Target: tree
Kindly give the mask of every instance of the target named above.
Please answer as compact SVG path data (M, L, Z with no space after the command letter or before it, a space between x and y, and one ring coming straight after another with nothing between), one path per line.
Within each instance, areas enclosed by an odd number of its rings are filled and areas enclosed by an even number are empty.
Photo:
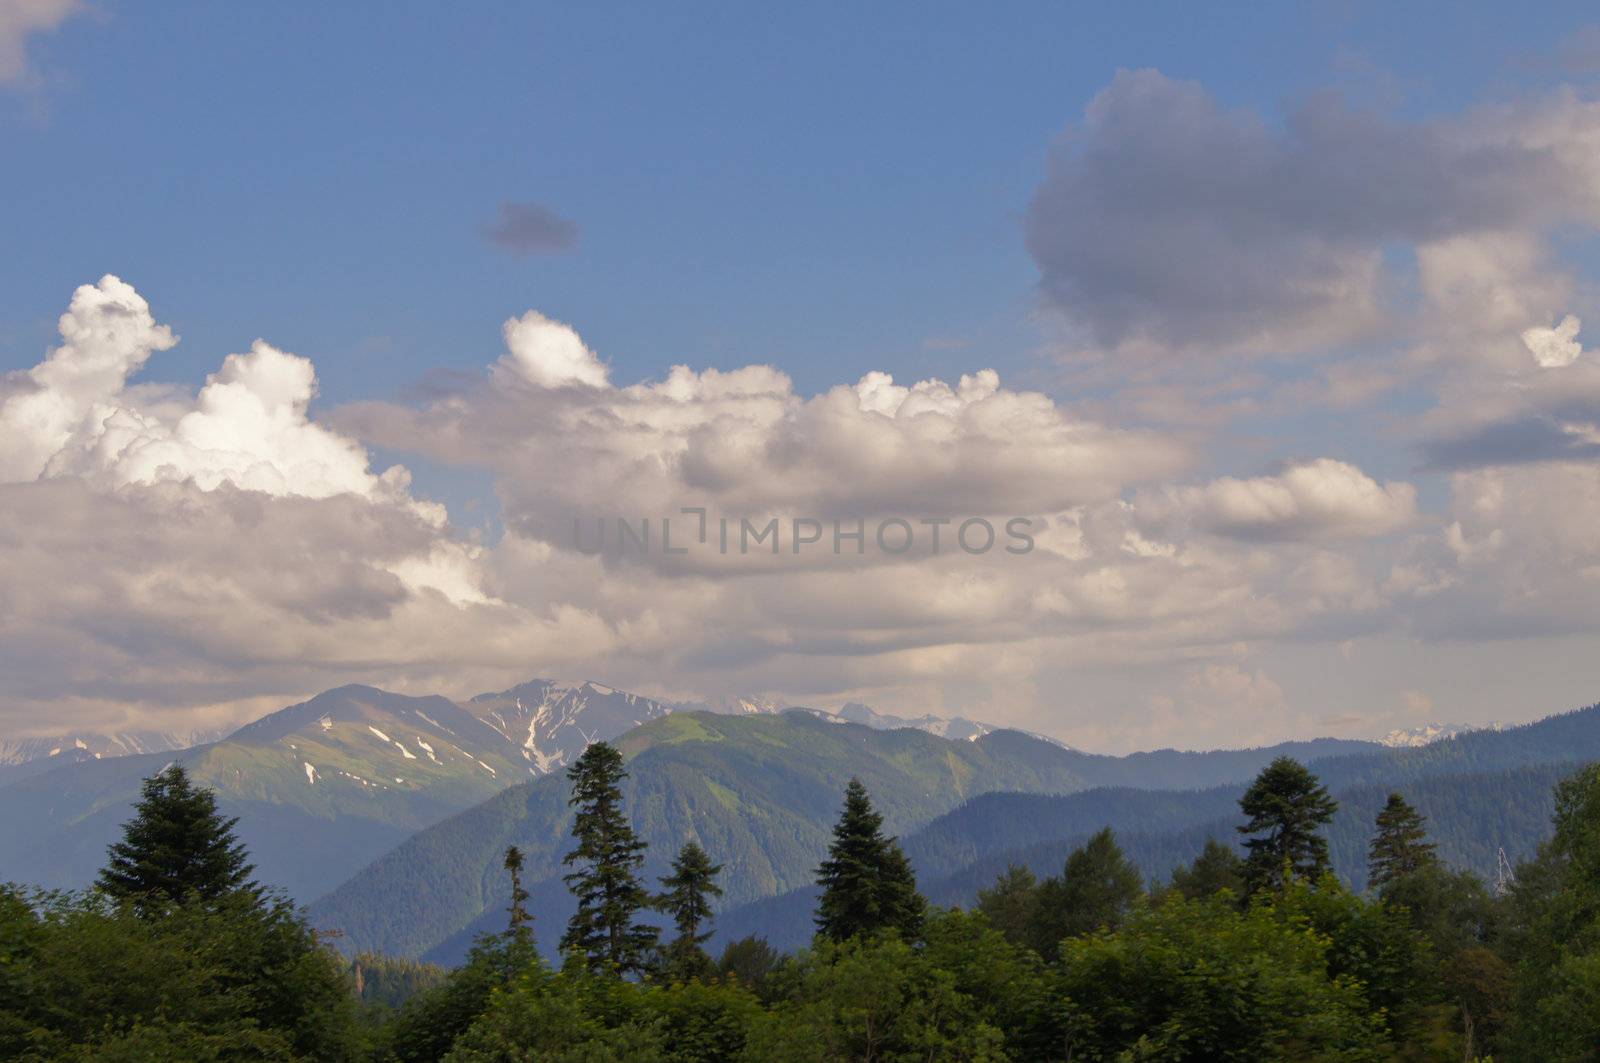
M891 930L913 939L920 929L927 904L918 892L910 865L894 839L882 836L882 816L873 810L866 791L858 779L852 778L846 789L844 809L834 830L828 858L819 866L817 883L822 891L814 921L820 933L835 941Z
M1191 865L1180 865L1172 871L1171 886L1188 900L1204 899L1226 888L1238 896L1244 892L1244 862L1234 850L1209 836L1202 852Z
M766 939L757 935L750 935L726 945L717 963L717 971L724 979L731 978L760 996L765 992L767 982L781 962L781 956Z
M678 935L668 947L668 963L673 973L685 979L699 975L709 975L713 966L701 945L712 936L709 929L702 930L712 919L711 899L722 896L724 890L714 881L722 865L713 865L704 849L696 841L688 841L672 864L672 875L660 879L664 891L657 900L657 906L673 919Z
M134 818L123 825L123 840L109 847L110 860L99 876L98 887L114 900L131 903L139 911L151 915L195 896L208 903L253 886L246 851L232 833L238 819L219 816L213 792L192 785L183 766L176 764L145 780Z
M623 813L620 783L627 776L620 753L606 742L590 744L566 773L573 787L569 804L577 809L573 833L579 844L564 857L564 864L577 864L579 869L563 877L579 904L561 941L561 948L582 951L593 970L608 966L618 973L642 973L659 934L655 927L634 921L638 912L650 905L650 896L638 878L646 844L639 840Z
M1038 889L1033 922L1029 933L1030 943L1041 956L1054 961L1064 938L1080 936L1104 928L1115 928L1142 892L1140 875L1118 846L1110 828L1104 828L1068 856L1061 876L1048 878Z
M1426 842L1425 819L1398 793L1390 793L1385 807L1376 818L1377 832L1372 841L1369 852L1369 887L1385 896L1393 884L1436 864L1435 845Z
M1238 803L1248 822L1237 828L1241 834L1254 835L1246 840L1245 883L1251 894L1262 889L1281 890L1285 884L1285 873L1315 882L1329 869L1328 847L1318 829L1330 821L1338 805L1315 775L1291 757L1280 756L1260 772Z
M508 909L509 917L508 933L514 938L525 939L529 934L526 924L532 920L525 906L530 894L521 885L521 872L524 862L523 854L516 845L507 848L503 866L510 873L512 886L511 893L511 903Z
M976 910L985 916L990 926L1004 936L1008 942L1017 945L1027 945L1037 905L1038 893L1038 882L1032 871L1024 865L1011 864L992 886L978 891Z

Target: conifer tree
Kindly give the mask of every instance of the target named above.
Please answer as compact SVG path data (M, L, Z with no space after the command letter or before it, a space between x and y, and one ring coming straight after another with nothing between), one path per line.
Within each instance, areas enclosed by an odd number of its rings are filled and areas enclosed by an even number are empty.
M619 784L627 776L620 753L608 743L600 742L589 745L566 773L573 787L569 804L577 809L573 832L578 844L562 861L579 868L563 878L579 902L561 941L561 949L582 951L592 969L610 968L620 974L642 972L657 942L657 928L634 920L639 911L650 905L650 896L638 878L646 845L637 836L623 813Z
M1369 850L1369 887L1385 893L1392 884L1436 864L1435 845L1426 842L1425 819L1398 793L1390 793L1385 807L1376 818L1377 831Z
M882 836L882 816L874 811L863 784L852 778L846 790L844 811L834 829L828 857L819 867L817 882L822 891L814 921L820 933L836 941L893 930L910 939L920 934L926 903L918 892L910 865L894 839Z
M114 899L131 903L143 914L158 912L192 897L209 902L239 890L254 888L246 851L232 832L238 819L219 816L212 791L192 785L183 766L174 764L144 781L134 817L123 825L123 839L109 847L110 859L98 878L98 888Z
M1318 830L1333 817L1338 805L1315 775L1294 759L1283 755L1264 768L1238 802L1248 822L1237 828L1241 834L1252 835L1246 842L1245 883L1251 894L1263 889L1281 890L1285 884L1285 873L1314 881L1330 868L1327 843Z
M724 893L715 880L722 867L712 864L707 853L696 841L690 841L683 846L672 865L672 875L660 879L664 890L657 900L657 906L672 918L678 936L668 945L667 956L669 967L676 976L686 979L698 975L708 975L714 967L701 945L712 936L708 927L713 915L710 902Z
M526 925L532 920L526 909L526 903L530 896L521 884L521 873L524 862L523 854L516 845L507 848L503 866L511 875L511 903L508 909L509 917L508 932L512 938L524 939L530 934Z

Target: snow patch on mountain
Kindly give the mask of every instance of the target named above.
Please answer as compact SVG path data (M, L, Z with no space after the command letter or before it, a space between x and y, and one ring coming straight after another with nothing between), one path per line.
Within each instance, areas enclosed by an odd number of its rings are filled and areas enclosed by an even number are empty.
M1413 728L1392 730L1377 740L1383 745L1393 748L1413 748L1452 738L1476 730L1502 730L1504 725L1496 721L1483 725L1470 725L1450 723L1429 723Z

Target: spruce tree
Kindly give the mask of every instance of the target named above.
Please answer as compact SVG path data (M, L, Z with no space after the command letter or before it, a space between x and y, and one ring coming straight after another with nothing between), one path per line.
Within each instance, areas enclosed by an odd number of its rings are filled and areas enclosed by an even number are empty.
M1237 828L1241 834L1252 835L1246 842L1245 884L1251 894L1263 889L1281 890L1285 884L1285 873L1314 881L1329 869L1328 847L1318 830L1332 819L1338 805L1315 775L1294 759L1283 755L1275 760L1260 773L1238 803L1248 822Z
M657 898L657 907L672 918L677 934L666 950L669 967L674 975L683 979L710 974L714 966L701 945L712 936L708 925L712 918L711 901L724 893L714 879L721 870L721 865L713 865L704 849L697 842L691 841L683 846L672 865L672 874L660 880L665 891Z
M926 904L917 889L910 865L894 839L882 836L882 816L875 812L860 780L852 778L846 790L844 811L834 829L828 858L819 866L817 883L822 891L814 921L820 933L836 941L892 929L908 939L920 934Z
M238 819L219 816L212 791L192 785L183 766L175 764L144 780L134 818L123 825L123 839L109 847L109 862L99 875L98 888L113 899L131 903L142 914L157 913L193 897L210 903L239 890L254 889L246 851L232 832Z
M583 952L593 970L609 968L620 974L643 972L657 941L657 928L634 920L639 911L649 906L651 898L638 877L646 845L636 835L622 810L620 783L627 776L620 753L606 742L590 744L566 773L573 787L569 804L577 809L573 832L578 844L562 861L579 869L563 877L579 904L561 941L562 949Z
M1398 793L1390 793L1385 807L1376 818L1377 832L1372 841L1369 852L1369 887L1384 894L1392 884L1436 864L1435 845L1426 842L1425 819Z

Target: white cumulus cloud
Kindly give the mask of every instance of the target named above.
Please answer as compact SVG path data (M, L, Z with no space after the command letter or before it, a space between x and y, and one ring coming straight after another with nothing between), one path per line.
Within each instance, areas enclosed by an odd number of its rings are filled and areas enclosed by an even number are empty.
M1572 365L1584 351L1577 338L1581 325L1579 317L1568 314L1553 328L1535 327L1522 331L1521 341L1542 368L1560 368Z

